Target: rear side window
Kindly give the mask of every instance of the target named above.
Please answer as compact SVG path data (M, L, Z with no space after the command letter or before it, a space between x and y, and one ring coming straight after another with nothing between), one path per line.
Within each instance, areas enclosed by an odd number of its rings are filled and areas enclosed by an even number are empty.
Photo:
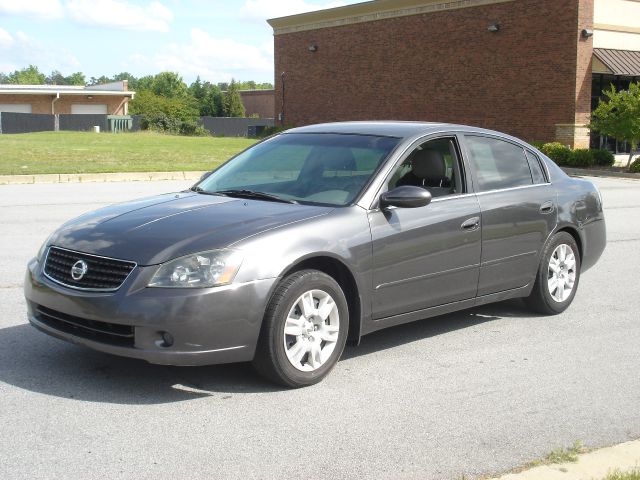
M529 150L526 150L526 154L529 161L529 165L531 169L534 184L539 184L546 183L547 181L543 171L540 158L536 154Z
M465 136L470 156L470 160L476 173L479 191L484 191L525 186L533 184L532 176L528 161L523 148L516 145L496 138L476 136Z

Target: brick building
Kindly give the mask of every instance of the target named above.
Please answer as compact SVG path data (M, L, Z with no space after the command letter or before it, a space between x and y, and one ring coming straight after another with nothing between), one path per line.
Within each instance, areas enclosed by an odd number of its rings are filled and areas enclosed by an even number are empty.
M244 90L240 92L241 99L245 109L247 117L256 116L259 118L273 118L275 109L275 97L274 90Z
M134 97L135 92L129 91L127 81L120 81L111 83L86 87L82 86L32 85L0 85L0 112L34 113L45 114L95 114L126 115L128 111L128 101Z
M587 146L589 142L588 122L592 107L609 79L624 89L625 82L640 78L640 3L636 0L377 0L337 8L268 20L274 30L275 64L276 117L284 125L299 125L329 121L380 119L439 121L470 124L501 130L529 140L550 141L555 139L574 146Z

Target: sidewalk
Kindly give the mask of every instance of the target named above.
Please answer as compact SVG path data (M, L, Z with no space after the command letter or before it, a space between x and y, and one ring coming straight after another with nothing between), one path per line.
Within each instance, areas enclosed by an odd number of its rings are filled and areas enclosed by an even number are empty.
M624 473L635 468L640 468L640 439L605 448L579 455L578 461L574 463L566 463L538 466L522 472L507 474L496 478L493 480L600 480L616 470Z
M560 167L564 172L571 176L582 176L605 177L625 178L634 179L640 179L640 174L636 173L601 170L595 168L593 169L585 169L564 167Z

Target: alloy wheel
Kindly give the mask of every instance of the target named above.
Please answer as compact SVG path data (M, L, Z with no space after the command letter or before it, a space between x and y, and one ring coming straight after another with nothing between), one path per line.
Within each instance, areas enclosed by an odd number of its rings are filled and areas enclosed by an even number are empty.
M340 321L338 307L333 298L326 291L314 289L303 293L293 304L286 319L284 327L284 344L286 355L290 363L298 370L307 372L317 370L331 357L338 341Z
M560 244L555 249L549 260L548 271L548 289L553 300L559 303L566 301L570 296L574 288L576 279L576 260L575 255L571 247L566 244Z

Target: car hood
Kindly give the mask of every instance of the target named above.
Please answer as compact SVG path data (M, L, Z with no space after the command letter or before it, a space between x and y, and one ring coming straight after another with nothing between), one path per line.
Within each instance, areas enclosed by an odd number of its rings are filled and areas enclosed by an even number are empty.
M49 244L77 251L136 262L140 265L153 265L190 253L227 247L245 238L273 228L325 214L331 211L331 207L301 205L199 194L190 191L153 197L110 206L88 213L68 222L58 229L50 239Z

